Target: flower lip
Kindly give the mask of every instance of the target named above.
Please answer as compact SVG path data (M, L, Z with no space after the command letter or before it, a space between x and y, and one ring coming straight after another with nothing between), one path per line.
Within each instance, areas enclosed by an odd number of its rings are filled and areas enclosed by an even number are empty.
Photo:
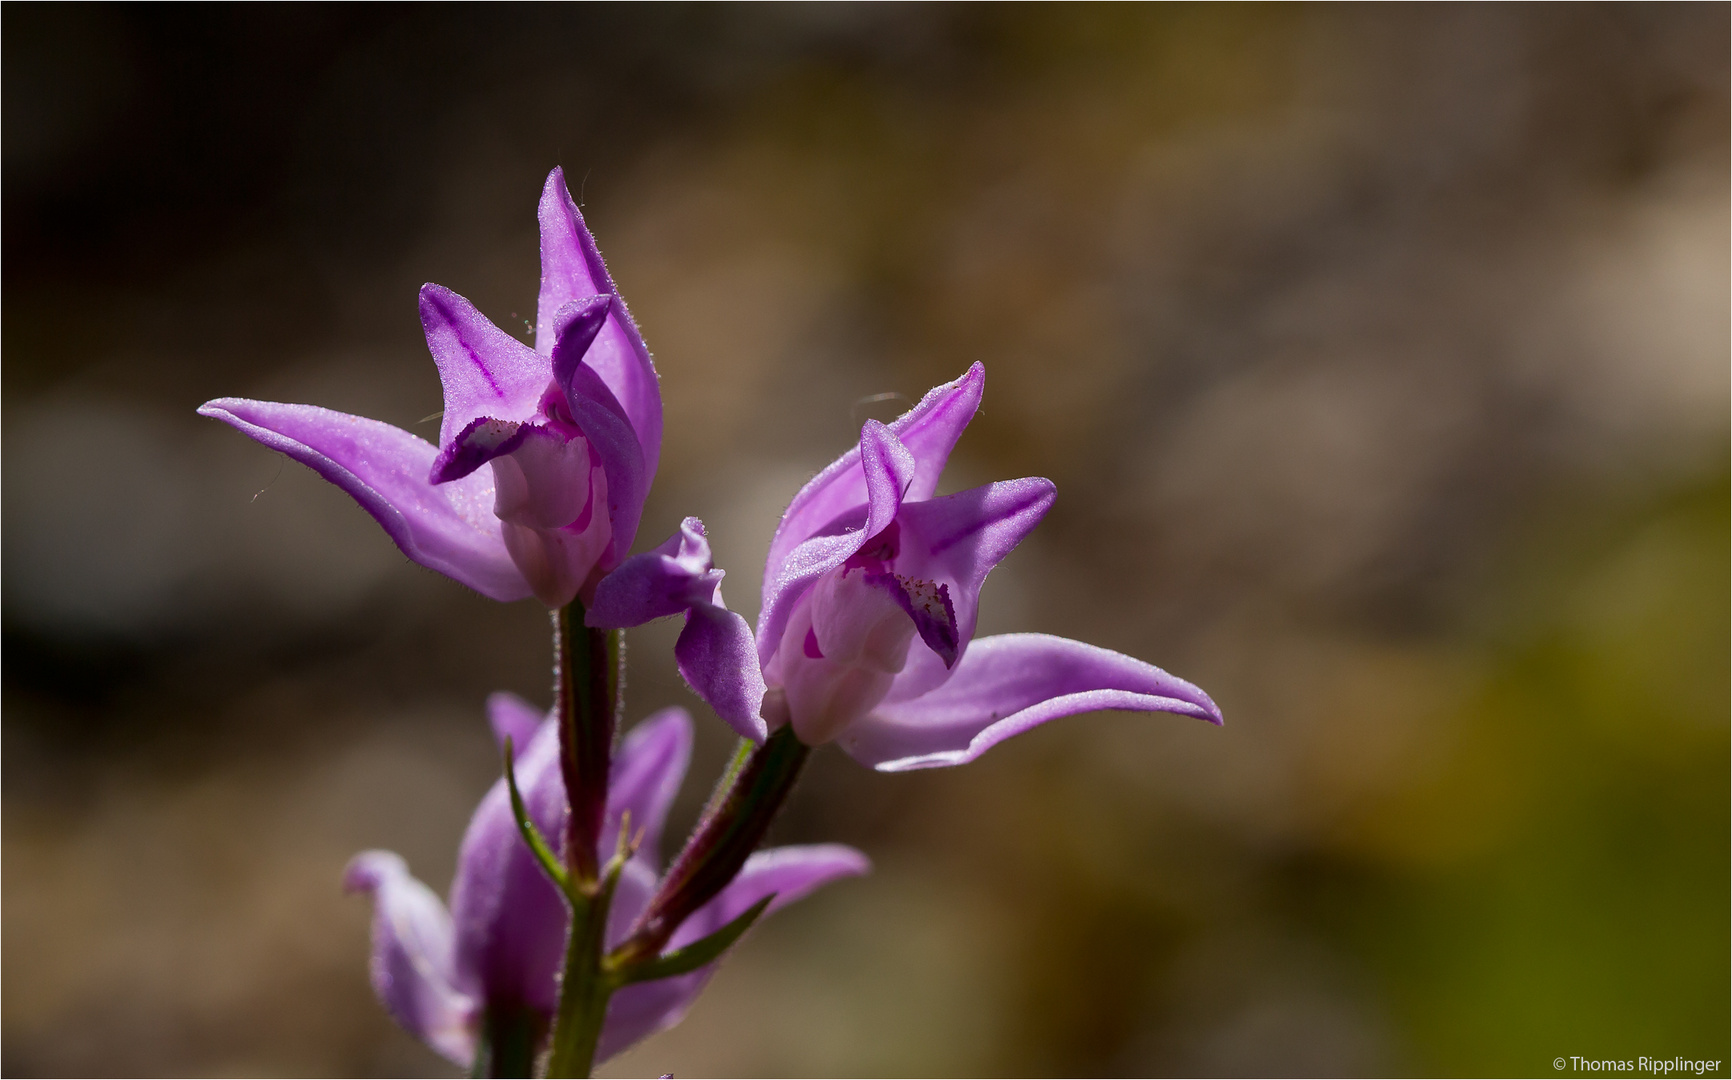
M865 583L883 591L893 599L912 620L921 638L944 661L946 668L953 667L960 651L961 637L948 585L942 582L917 578L896 572L895 562L902 549L901 529L897 520L892 519L882 530L864 542L858 550L843 563L840 573L863 571ZM805 655L812 656L816 641L809 631Z
M460 479L495 458L512 453L521 445L531 425L484 416L472 421L441 449L430 470L429 482L436 485Z
M866 574L866 582L885 590L910 617L923 641L943 660L946 668L954 667L960 651L961 638L947 584L915 579L887 571Z

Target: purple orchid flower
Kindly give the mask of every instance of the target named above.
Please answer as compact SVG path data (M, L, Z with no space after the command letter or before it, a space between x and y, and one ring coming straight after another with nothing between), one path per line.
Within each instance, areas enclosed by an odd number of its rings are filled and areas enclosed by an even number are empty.
M408 558L502 602L534 596L554 608L586 592L630 550L659 457L663 418L657 376L645 345L557 168L548 177L539 206L542 270L534 349L495 326L462 297L438 285L426 284L420 294L421 321L443 385L445 403L438 447L392 425L317 407L229 398L211 400L198 410L305 464L348 493L379 522Z
M570 914L520 836L503 778L483 798L462 841L449 912L430 889L410 875L401 857L386 851L365 851L351 862L344 881L350 891L369 891L375 899L371 977L376 992L398 1023L436 1051L465 1068L474 1060L486 1012L529 1013L544 1027L557 1006L559 973ZM621 873L609 917L607 946L617 945L650 900L658 878L660 838L666 816L689 762L693 729L685 710L670 707L649 717L626 736L612 764L605 835L609 849L627 813L632 831L642 830L642 842ZM870 868L866 857L845 845L823 844L770 849L753 854L735 880L680 927L667 946L674 950L718 930L768 895L775 894L768 911L776 911L839 877L863 874ZM544 836L561 836L567 808L554 721L511 694L495 694L487 702L495 736L523 748L516 758L516 775L529 815ZM596 1059L603 1060L681 1019L716 968L714 963L686 975L625 986L612 996Z
M974 760L992 745L1057 717L1101 709L1176 713L1221 723L1220 710L1200 688L1133 657L1046 634L1009 634L974 641L979 593L987 575L1045 516L1055 500L1054 484L1040 477L999 482L941 497L934 496L947 457L979 406L985 369L977 363L960 379L932 390L911 410L889 425L868 422L859 445L824 469L791 502L770 545L756 638L756 669L713 677L712 684L730 684L734 696L763 688L760 728L734 723L743 734L761 739L764 731L790 724L803 743L837 742L859 762L884 771L955 765ZM594 625L636 625L701 590L710 570L707 548L681 547L682 558L640 556L623 565L610 582L631 580L630 603L604 605L594 613L613 621ZM687 678L706 700L727 700L731 689ZM688 629L707 610L703 601L691 602ZM702 538L689 521L684 536Z

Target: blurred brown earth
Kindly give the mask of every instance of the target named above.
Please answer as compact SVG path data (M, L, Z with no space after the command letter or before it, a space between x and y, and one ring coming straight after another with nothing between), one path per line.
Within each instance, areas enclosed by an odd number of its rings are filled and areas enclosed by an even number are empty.
M366 984L367 905L337 887L352 852L387 846L442 890L464 822L497 770L480 703L495 688L547 699L546 616L532 603L496 606L407 561L342 493L192 411L219 394L313 402L414 427L441 404L413 301L423 280L452 286L508 328L531 315L537 271L534 202L546 170L563 164L662 371L668 431L643 543L694 513L707 520L732 605L753 617L764 547L786 500L873 417L984 360L987 402L952 461L947 488L1036 473L1057 481L1058 508L987 585L981 632L1041 629L1146 657L1210 690L1228 726L1113 713L1053 723L961 769L882 777L820 752L775 837L855 843L878 865L766 923L731 959L685 1024L609 1064L609 1075L1157 1075L1548 1074L1554 1056L1728 1058L1728 9L1722 5L1351 8L992 6L165 8L6 6L4 32L3 1071L9 1075L450 1074L384 1016ZM699 756L674 827L691 822L729 741L672 672L672 626L632 635L631 715L679 702L699 715Z

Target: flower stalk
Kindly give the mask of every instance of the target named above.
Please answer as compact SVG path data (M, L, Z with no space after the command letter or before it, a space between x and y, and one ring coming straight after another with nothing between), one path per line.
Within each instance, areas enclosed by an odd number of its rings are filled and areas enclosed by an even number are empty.
M605 819L613 742L619 719L624 656L622 632L584 627L582 605L576 601L552 611L555 687L554 715L559 726L560 768L569 800L564 879L554 878L569 903L571 918L547 1069L550 1077L589 1077L610 998L619 983L602 969L606 927L614 889L630 850L623 834L617 852L604 868L597 865L599 834Z
M645 831L633 834L630 810L623 810L613 856L604 865L585 872L583 854L595 868L595 833L606 818L608 790L604 779L594 826L585 821L596 792L593 775L608 776L622 673L620 631L575 630L581 610L575 604L554 614L556 706L552 718L558 726L560 771L568 796L567 857L560 860L531 818L516 779L514 742L507 736L504 745L504 778L512 814L523 841L561 896L570 915L547 1066L548 1077L586 1077L591 1074L613 994L629 984L685 976L716 961L770 906L778 895L772 889L725 925L670 952L663 952L682 924L736 881L792 789L810 750L785 727L759 747L745 741L726 771L697 829L623 943L607 951L608 916L622 872L637 852ZM522 1070L521 1057L491 1036L480 1045L474 1068L478 1074L497 1075Z
M760 842L792 790L811 750L796 737L791 727L783 726L752 752L737 769L731 768L732 784L705 816L663 880L654 898L634 925L628 939L614 954L626 963L656 956L687 917L715 896L735 877Z
M594 886L598 880L597 854L605 811L613 741L618 726L623 675L623 635L618 631L595 630L584 626L582 605L575 602L552 611L555 664L554 710L559 723L561 772L571 804L565 847L567 863L574 882Z

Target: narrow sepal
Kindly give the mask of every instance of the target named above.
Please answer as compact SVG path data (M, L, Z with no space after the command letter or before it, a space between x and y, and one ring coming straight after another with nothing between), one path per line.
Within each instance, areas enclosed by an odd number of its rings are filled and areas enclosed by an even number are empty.
M585 365L594 369L619 402L642 446L646 488L657 469L662 438L663 417L657 376L648 350L603 261L598 248L566 186L562 170L555 168L546 179L538 210L542 268L536 328L536 351L550 356L558 335L558 313L571 300L608 293L614 297L605 322L585 353Z
M224 421L260 443L308 466L359 502L410 560L446 575L492 599L509 602L529 597L531 588L508 554L492 509L495 493L492 477L483 471L446 485L435 486L426 479L438 450L421 438L383 422L312 406L223 397L206 403L197 412Z
M607 512L611 525L609 548L601 563L605 566L616 564L631 550L649 488L649 472L640 435L612 389L585 358L613 308L621 304L617 297L603 295L574 300L563 307L555 318L558 331L551 358L553 380L563 394L573 423L583 432L591 454L607 475Z
M1221 711L1202 689L1141 660L1082 642L1041 634L1010 634L975 640L946 680L934 689L902 701L894 694L850 727L839 743L855 760L884 772L957 765L972 761L994 745L1055 718L1098 710L1167 712L1221 724ZM913 685L931 684L942 662L928 651L912 651L904 673Z
M511 432L503 431L499 442L471 445L459 436L471 435L476 421L487 418L512 426L532 418L549 381L547 363L528 346L493 324L464 297L442 286L427 283L420 292L420 313L427 344L439 371L446 403L441 422L439 461L433 464L434 483L458 479L501 451Z

